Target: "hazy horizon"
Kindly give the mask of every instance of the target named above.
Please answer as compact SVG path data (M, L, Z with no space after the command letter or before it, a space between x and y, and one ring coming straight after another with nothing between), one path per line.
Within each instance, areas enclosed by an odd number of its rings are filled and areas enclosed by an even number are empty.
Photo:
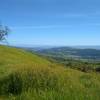
M9 46L22 47L35 48L51 48L64 47L69 47L73 48L86 49L100 49L100 45L44 45L40 44L39 46L39 44L35 45L25 44L9 44Z

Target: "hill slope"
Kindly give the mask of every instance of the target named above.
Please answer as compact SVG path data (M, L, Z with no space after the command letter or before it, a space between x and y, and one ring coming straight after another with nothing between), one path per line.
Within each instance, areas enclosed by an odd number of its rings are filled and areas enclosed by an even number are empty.
M100 100L100 94L99 96L100 90L100 75L97 73L84 73L76 70L68 69L67 69L56 64L52 64L52 63L48 61L43 58L39 57L34 54L29 53L22 50L8 47L2 46L0 46L0 99L3 100Z
M23 50L18 49L4 46L0 46L0 65L3 67L0 67L0 70L3 70L4 68L4 74L5 72L5 68L8 72L8 70L12 70L13 69L25 67L38 66L38 65L42 67L42 66L46 66L50 65L50 62L46 60L35 55L33 55L30 53L26 52ZM3 72L2 73L3 75Z

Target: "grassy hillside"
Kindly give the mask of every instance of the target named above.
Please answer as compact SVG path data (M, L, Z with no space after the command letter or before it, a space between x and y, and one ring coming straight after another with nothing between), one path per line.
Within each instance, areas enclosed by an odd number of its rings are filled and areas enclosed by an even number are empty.
M22 50L4 46L0 46L0 100L100 100L100 94L99 96L100 90L100 74L98 73L85 73L75 70L71 69L67 69L63 67L56 64L54 64L48 61L43 58L37 56L37 55L26 52Z
M87 72L92 71L100 71L100 58L99 60L100 56L100 50L92 49L78 49L67 47L59 47L55 48L45 49L35 51L36 53L42 56L43 57L47 58L48 60L56 62L60 64L62 64L67 67L74 68L72 69L77 69L81 71ZM35 52L33 51L35 50L29 49L27 49L28 51L33 52Z

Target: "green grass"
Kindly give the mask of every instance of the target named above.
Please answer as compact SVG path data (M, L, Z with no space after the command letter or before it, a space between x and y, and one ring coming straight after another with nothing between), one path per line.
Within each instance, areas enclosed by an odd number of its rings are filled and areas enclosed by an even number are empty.
M4 46L0 46L0 100L100 100L100 74L98 73L90 72L92 73L84 73L73 69L65 68L56 64L54 64L45 59L38 56L34 54L29 53L19 49Z

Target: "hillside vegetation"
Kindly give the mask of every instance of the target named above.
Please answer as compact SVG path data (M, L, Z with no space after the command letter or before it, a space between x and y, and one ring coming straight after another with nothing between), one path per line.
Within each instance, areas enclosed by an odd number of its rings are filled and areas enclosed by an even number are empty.
M0 46L0 100L100 100L100 74L98 73L90 72L92 73L86 73L72 69L66 68L57 64L51 62L45 59L34 54L32 54L23 50L18 49L4 46Z
M70 68L75 69L86 72L93 71L100 72L100 50L92 49L79 49L68 47L54 47L56 48L42 49L38 50L30 49L30 48L25 50L28 50L26 51L34 52L34 51L39 55L46 58L47 59L51 61L56 62Z

